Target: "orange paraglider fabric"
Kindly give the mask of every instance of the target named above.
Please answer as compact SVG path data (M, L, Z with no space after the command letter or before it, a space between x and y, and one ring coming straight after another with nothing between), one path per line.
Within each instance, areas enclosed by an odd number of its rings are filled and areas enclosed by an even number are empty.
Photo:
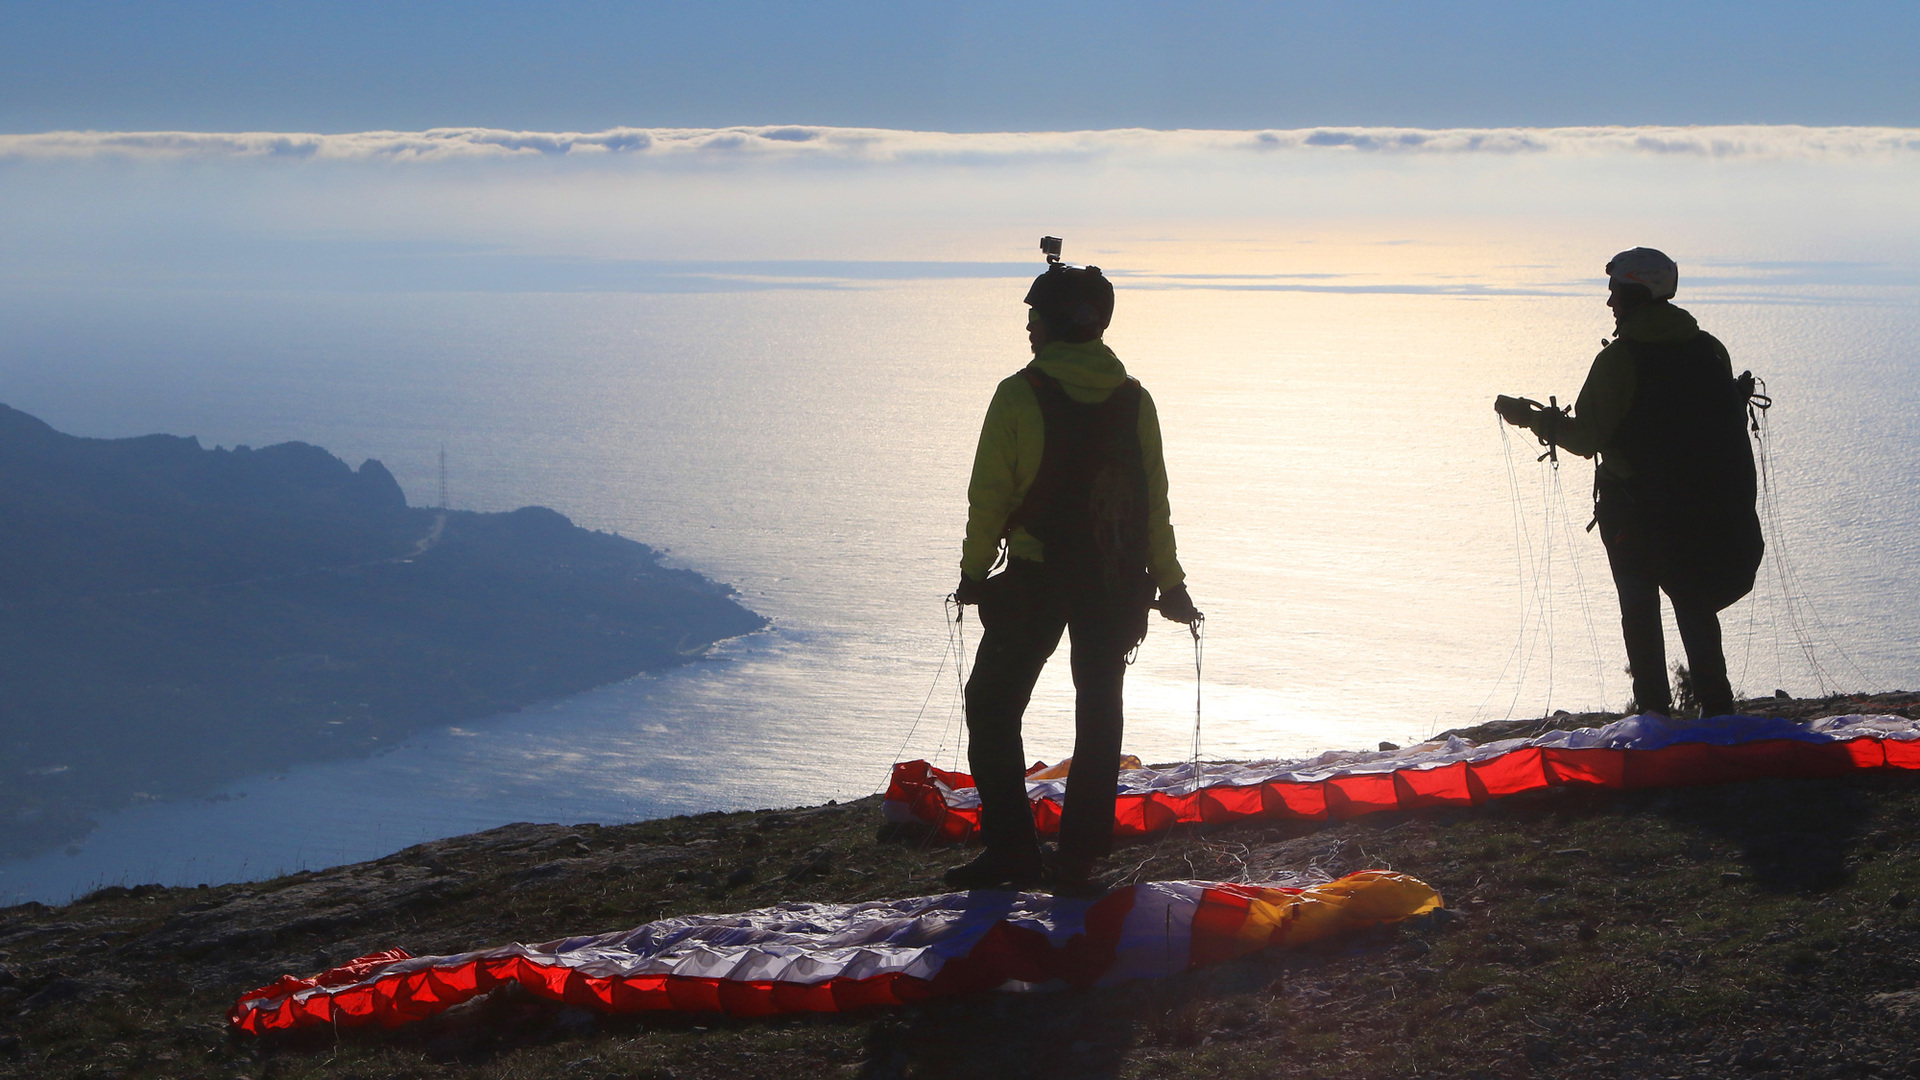
M1861 769L1920 769L1920 722L1896 716L1837 716L1806 723L1738 715L1681 723L1649 713L1597 728L1550 732L1537 737L1479 744L1456 738L1390 751L1328 753L1300 760L1241 763L1187 763L1122 771L1113 832L1122 838L1144 835L1179 825L1258 819L1338 820L1387 811L1470 805L1548 787L1583 786L1622 788L1698 785L1768 777L1830 777ZM895 765L884 805L889 821L922 824L947 841L964 841L978 829L979 805L971 776L912 760ZM1058 832L1065 780L1038 768L1026 777L1036 825L1043 834Z
M1321 883L1244 885L1181 881L1137 883L1091 901L988 890L850 905L790 904L734 915L707 915L664 920L622 932L443 956L414 957L399 949L364 957L306 979L289 976L240 997L228 1014L234 1027L256 1034L319 1025L394 1027L424 1018L511 982L541 996L604 1012L679 1010L754 1016L888 1006L1006 986L1057 983L1070 986L1167 975L1272 947L1290 946L1420 915L1442 905L1440 896L1416 878L1377 869Z

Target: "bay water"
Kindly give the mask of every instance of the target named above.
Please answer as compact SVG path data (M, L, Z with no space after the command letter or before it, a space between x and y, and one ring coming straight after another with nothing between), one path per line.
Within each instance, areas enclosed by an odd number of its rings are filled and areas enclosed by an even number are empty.
M454 728L422 732L382 754L239 779L210 799L130 807L67 850L0 863L0 902L63 900L102 884L219 882L380 856L413 842L520 821L613 822L708 810L811 804L876 792L897 759L965 764L957 691L979 629L942 603L955 582L972 445L993 384L1023 365L1025 268L1003 255L1009 240L972 262L706 266L674 288L589 291L19 287L0 300L0 399L78 435L193 434L208 446L301 440L390 466L416 505L434 501L444 446L452 506L487 511L537 504L663 549L669 561L729 583L773 625L687 666ZM1611 323L1597 266L1636 238L1584 231L1468 239L1421 227L1278 235L1268 226L1181 232L1174 222L1101 253L1120 290L1110 344L1154 395L1162 418L1180 552L1206 620L1197 734L1203 757L1274 757L1411 740L1481 719L1624 706L1629 695L1606 561L1588 523L1591 463L1564 454L1557 470L1493 417L1496 392L1571 401ZM1920 278L1910 254L1700 243L1683 261L1680 300L1769 386L1769 559L1754 595L1722 615L1736 690L1750 694L1885 690L1920 684L1920 387ZM1153 762L1194 753L1197 650L1183 627L1157 621L1127 679L1128 751ZM1028 714L1027 756L1054 762L1071 752L1071 684L1062 661L1050 666Z

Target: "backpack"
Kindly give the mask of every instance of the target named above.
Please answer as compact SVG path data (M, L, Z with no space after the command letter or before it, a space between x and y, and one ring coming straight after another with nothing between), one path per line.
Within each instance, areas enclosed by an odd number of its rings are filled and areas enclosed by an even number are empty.
M1764 549L1756 507L1756 472L1747 433L1747 407L1755 385L1750 371L1734 378L1723 345L1703 331L1685 342L1628 341L1635 367L1636 388L1632 404L1607 448L1609 458L1625 457L1630 477L1604 470L1596 478L1596 516L1613 562L1675 594L1723 609L1751 591Z
M1150 603L1153 587L1148 568L1146 473L1138 429L1142 388L1131 376L1101 403L1082 403L1069 397L1057 379L1031 367L1021 371L1033 389L1044 420L1045 444L1038 472L1020 506L1009 516L1003 535L1022 527L1044 545L1047 564L1128 607Z

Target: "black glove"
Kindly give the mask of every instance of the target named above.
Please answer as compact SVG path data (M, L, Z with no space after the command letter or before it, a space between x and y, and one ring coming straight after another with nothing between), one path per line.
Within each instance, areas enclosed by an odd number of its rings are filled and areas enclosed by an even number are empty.
M978 605L982 601L985 590L985 582L981 580L975 580L963 574L959 584L954 591L953 596L957 604L963 606L971 604Z
M1526 399L1500 395L1496 397L1494 406L1497 413L1508 423L1515 426L1531 428L1533 417L1543 410L1541 405Z
M1195 607L1185 584L1161 589L1157 606L1164 618L1179 623L1191 625L1202 618L1202 613Z

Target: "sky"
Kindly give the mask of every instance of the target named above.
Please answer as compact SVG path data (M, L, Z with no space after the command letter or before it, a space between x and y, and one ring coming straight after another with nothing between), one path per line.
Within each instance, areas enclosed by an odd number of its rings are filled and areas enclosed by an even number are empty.
M1920 3L1673 2L1640 11L1534 0L1369 0L1322 4L1122 1L1034 3L555 2L79 0L56 4L0 1L0 283L83 296L100 287L181 289L669 291L1010 272L1041 231L1067 235L1085 257L1173 267L1164 236L1181 236L1194 263L1232 271L1235 230L1279 235L1325 229L1436 240L1584 226L1751 260L1784 250L1912 261L1911 191L1920 150ZM1245 272L1291 273L1277 256Z
M1272 246L1255 260L1242 239L1321 233L1471 246L1495 235L1632 236L1726 260L1826 259L1914 264L1912 193L1920 163L1920 3L1672 2L1641 12L1557 2L1355 0L1346 4L1105 2L925 4L494 2L0 2L0 283L26 293L90 297L95 290L658 291L798 287L906 277L1017 275L1042 231L1070 237L1070 258L1103 259L1116 271L1318 273ZM1430 262L1416 288L1452 288L1450 256Z
M1909 242L1905 207L1920 149L1920 3L1673 2L1640 11L1534 0L1363 0L1323 4L1119 0L1031 3L554 2L79 0L56 4L0 0L0 280L34 287L642 289L808 278L823 258L858 276L887 261L923 264L879 273L973 273L934 264L1025 261L1037 232L1149 240L1165 227L1194 238L1258 220L1286 228L1339 221L1391 232L1411 220L1459 232L1588 217L1709 241L1700 225L1732 220ZM756 272L754 260L787 261L779 274Z
M699 4L638 2L167 2L163 0L0 1L0 133L76 130L344 132L466 127L548 131L794 124L966 132L1149 128L1259 129L1342 125L1448 127L1737 124L1920 126L1920 5L1907 0L1689 2L1619 6L1552 0L1366 0L1313 4L1229 0L926 4L855 0L826 4L730 0Z

